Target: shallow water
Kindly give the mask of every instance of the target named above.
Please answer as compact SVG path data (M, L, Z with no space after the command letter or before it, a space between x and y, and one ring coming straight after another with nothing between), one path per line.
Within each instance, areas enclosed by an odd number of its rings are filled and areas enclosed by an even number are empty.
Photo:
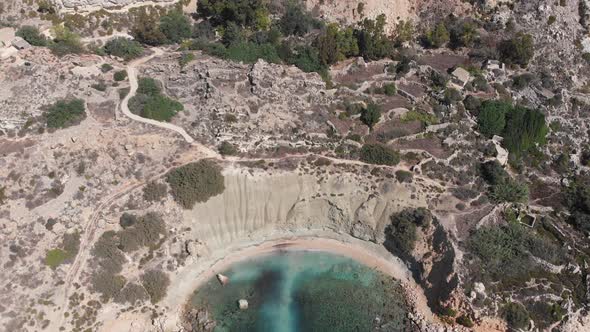
M224 287L213 277L193 294L192 303L195 308L207 308L217 323L216 331L222 332L229 331L291 332L300 331L401 331L406 330L406 321L407 309L399 282L349 258L324 252L310 251L295 251L285 250L236 263L229 269L222 273L230 278L230 282ZM248 310L239 310L237 303L238 299L246 299L249 304Z

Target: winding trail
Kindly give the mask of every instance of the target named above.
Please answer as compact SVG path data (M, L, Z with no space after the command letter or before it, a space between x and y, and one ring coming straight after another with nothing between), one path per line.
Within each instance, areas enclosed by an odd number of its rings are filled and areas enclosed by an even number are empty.
M141 122L176 132L182 136L187 142L192 144L194 140L185 130L173 124L158 121L142 117L131 112L128 106L130 99L136 95L138 88L137 66L139 66L147 62L157 56L164 54L162 50L154 47L154 53L150 55L133 61L126 67L130 85L130 91L121 103L121 109L123 114L135 121Z

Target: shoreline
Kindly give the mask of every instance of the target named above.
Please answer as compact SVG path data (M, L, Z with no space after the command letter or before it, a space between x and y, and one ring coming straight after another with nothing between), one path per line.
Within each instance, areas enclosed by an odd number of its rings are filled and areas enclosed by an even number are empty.
M352 259L363 265L380 272L399 281L404 291L410 312L421 316L426 322L437 324L438 320L428 306L422 288L415 282L406 266L396 257L391 255L381 246L351 237L335 239L334 236L304 235L294 235L259 241L237 248L227 248L223 251L227 253L207 263L197 264L204 268L192 279L191 288L185 295L185 299L181 305L183 309L193 292L218 274L228 269L235 264L253 258L272 254L283 250L325 252L342 256ZM376 251L377 247L382 248L381 252Z

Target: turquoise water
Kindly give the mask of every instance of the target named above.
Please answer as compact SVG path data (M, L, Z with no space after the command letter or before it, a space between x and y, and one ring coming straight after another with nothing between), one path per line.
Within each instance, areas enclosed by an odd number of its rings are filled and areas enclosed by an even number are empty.
M258 257L237 263L222 273L230 278L230 282L223 287L215 277L194 292L191 302L195 308L206 309L211 313L217 324L215 332L235 331L272 332L320 331L404 331L407 327L407 308L399 282L357 262L349 258L323 252L282 250L284 251ZM248 310L239 310L237 303L238 299L246 299L249 303Z

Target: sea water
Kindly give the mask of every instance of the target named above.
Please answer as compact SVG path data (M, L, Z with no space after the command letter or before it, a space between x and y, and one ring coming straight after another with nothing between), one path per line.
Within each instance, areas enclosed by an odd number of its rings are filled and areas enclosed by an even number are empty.
M215 330L219 332L234 331L275 332L316 331L404 331L407 327L407 305L399 282L377 271L349 258L325 252L284 250L278 252L261 256L236 263L227 270L220 272L229 277L230 283L223 285L214 277L196 290L190 302L195 308L208 310L217 324ZM237 302L241 299L247 300L249 305L247 310L239 310Z

